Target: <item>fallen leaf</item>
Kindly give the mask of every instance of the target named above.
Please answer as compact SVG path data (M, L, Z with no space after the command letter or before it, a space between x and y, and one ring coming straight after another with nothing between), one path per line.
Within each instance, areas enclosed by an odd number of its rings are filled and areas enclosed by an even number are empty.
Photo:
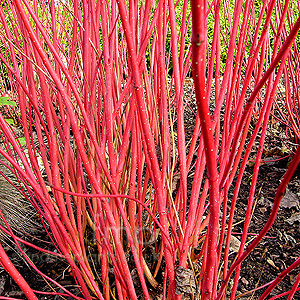
M241 243L239 239L234 236L232 236L230 237L230 241L229 250L232 252L238 252L240 247L240 245Z
M281 157L285 156L287 152L288 153L289 152L287 148L283 147L284 148L274 147L276 148L268 149L264 150L264 155L267 157L279 157L277 156Z
M297 220L300 224L300 213L296 213L298 214L295 214L288 219L287 219L284 221L291 225L293 225Z
M262 196L258 201L258 205L259 204L265 207L272 207L273 205L273 203L268 199Z
M300 207L298 196L290 190L291 189L286 188L286 192L281 201L280 206L281 207L286 208L290 208L288 209L295 207L298 211Z
M183 268L184 267L178 266L176 269L175 273L176 287L176 292L175 290L176 295L179 295L183 293L186 294L195 294L197 289L196 288L196 284L194 274L192 270Z

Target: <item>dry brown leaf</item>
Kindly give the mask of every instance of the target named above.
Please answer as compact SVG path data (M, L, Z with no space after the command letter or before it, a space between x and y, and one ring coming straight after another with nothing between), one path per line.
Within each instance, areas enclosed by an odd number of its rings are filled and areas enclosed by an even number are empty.
M186 294L195 294L197 289L194 274L192 270L183 268L184 267L178 266L176 269L175 273L176 287L176 292L175 290L176 295L179 295L183 293Z
M293 225L297 220L300 224L300 213L296 213L298 214L295 214L288 219L287 219L284 221L291 225Z
M290 208L288 209L295 207L298 211L300 207L298 196L290 190L291 189L286 188L286 192L281 201L280 206L281 207L286 208Z

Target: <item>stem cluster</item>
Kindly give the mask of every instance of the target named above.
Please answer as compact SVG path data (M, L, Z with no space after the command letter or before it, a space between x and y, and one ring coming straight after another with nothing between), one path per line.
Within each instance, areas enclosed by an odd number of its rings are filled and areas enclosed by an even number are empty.
M84 1L2 0L0 10L0 55L2 76L0 80L1 93L17 103L18 108L4 106L0 117L0 129L2 140L1 155L9 164L28 200L37 212L54 248L50 251L26 242L12 230L8 221L1 228L17 245L24 258L37 273L75 299L138 299L137 280L145 299L151 299L151 293L162 286L163 299L180 299L176 292L177 266L193 270L197 286L192 296L202 299L223 299L230 277L235 274L230 296L235 299L242 262L265 235L274 222L284 191L300 160L300 147L293 148L295 155L278 189L270 218L255 240L246 248L249 227L253 213L257 181L269 120L273 118L276 104L289 133L299 143L299 98L288 93L292 89L297 95L298 55L295 39L300 26L300 18L294 19L290 9L294 4L275 0L257 1L207 1L200 0L182 1L90 0ZM20 242L66 260L82 295L76 296L39 270L20 247ZM229 248L240 187L250 155L255 157L255 162L240 247L234 263L229 262ZM0 246L0 262L30 299L37 299L38 291L33 291ZM17 125L22 127L26 146L20 143L12 127L7 123L7 116L13 116ZM281 78L285 78L286 99L282 100L284 108L276 102L277 87ZM281 274L262 295L263 300L281 279ZM299 275L289 297L296 291L300 279ZM299 266L299 258L287 271ZM233 197L229 197L229 188L234 188ZM145 259L151 251L153 260ZM190 76L194 86L188 84ZM134 280L133 269L138 278Z

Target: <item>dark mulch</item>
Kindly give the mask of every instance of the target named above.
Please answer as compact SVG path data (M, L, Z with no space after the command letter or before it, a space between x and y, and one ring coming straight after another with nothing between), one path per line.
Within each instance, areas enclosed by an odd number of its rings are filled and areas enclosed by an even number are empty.
M273 280L300 256L300 217L299 213L300 207L300 168L298 168L293 178L289 184L288 189L284 197L273 226L272 226L267 235L242 264L241 282L238 290L242 293L263 285ZM256 204L249 231L253 235L250 239L260 232L269 217L277 188L286 170L289 159L284 159L274 162L264 163L260 168L257 187ZM236 211L236 221L238 222L245 213L247 206L250 183L253 167L248 167L244 178L242 184L240 196ZM299 266L283 279L283 280L270 295L274 296L289 291L297 275L300 271ZM265 288L246 296L252 299L257 299L265 289ZM234 229L235 232L242 232L243 228L243 223L239 223ZM294 299L300 299L300 292L295 295Z

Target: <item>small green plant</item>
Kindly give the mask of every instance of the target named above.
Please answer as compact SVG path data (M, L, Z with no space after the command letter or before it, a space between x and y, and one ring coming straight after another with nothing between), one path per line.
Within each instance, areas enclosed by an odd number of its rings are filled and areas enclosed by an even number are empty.
M6 96L4 97L0 97L0 107L3 106L8 106L17 107L17 103L14 101L10 100L10 97ZM9 124L14 125L14 121L13 118L5 118L5 121Z
M10 97L0 97L0 105L16 106L17 106L17 103L14 101L10 100L9 101Z

